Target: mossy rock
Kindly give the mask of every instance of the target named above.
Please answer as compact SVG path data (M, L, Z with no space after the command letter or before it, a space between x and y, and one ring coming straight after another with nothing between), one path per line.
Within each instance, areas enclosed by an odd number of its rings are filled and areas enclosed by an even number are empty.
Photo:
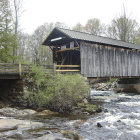
M60 133L66 138L74 140L83 140L83 138L81 136L74 132L69 130L61 130Z
M101 112L101 107L99 112L98 110L100 109L96 106L97 105L92 104L78 103L77 106L82 108L83 110L84 111L90 113L90 114L95 113Z

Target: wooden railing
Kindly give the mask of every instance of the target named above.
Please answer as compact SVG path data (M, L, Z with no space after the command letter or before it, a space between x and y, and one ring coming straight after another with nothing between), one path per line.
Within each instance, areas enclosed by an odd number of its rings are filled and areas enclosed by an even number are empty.
M80 72L80 65L56 65L56 72ZM57 69L58 68L60 69Z
M0 73L4 73L2 74L9 73L19 73L20 72L19 68L20 70L21 64L17 64L5 63L0 63Z
M29 73L27 72L31 71L31 67L33 66L25 64L18 63L20 64L16 64L4 63L0 63L0 74L19 74L20 76L24 73ZM55 72L53 73L58 72L80 72L80 65L57 65L53 64L55 65L41 65L44 69L45 70L47 71L45 72Z

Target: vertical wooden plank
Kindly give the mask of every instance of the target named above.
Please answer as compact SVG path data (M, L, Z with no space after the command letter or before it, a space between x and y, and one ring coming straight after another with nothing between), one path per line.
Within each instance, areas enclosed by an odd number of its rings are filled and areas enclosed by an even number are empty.
M89 59L89 77L92 77L92 46L90 46L89 49L89 57L88 55Z
M100 76L103 77L103 68L104 64L103 53L103 49L104 49L102 45L100 45Z
M123 60L122 56L122 52L123 50L121 48L120 53L120 75L122 78L123 74L123 66L122 65L123 61L122 58Z
M99 77L100 70L99 65L100 65L99 58L99 48L96 44L96 76Z
M132 70L133 66L132 63L133 65L132 61L133 63L132 58L132 51L130 51L130 75L129 75L131 78L132 74Z
M81 74L85 75L84 66L84 60L85 62L84 57L84 45L82 43L80 46L81 58Z
M113 70L114 72L113 77L115 77L117 72L116 57L116 49L114 47L114 55L113 62L114 66L113 64Z
M89 77L89 72L90 66L89 68L89 63L90 59L89 61L90 57L89 59L90 51L89 53L90 45L89 45L87 46L86 47L86 52L87 50L86 57L86 76Z
M138 76L140 76L140 55L138 50L137 54L138 60Z
M135 68L136 70L135 63L135 54L133 50L132 55L133 53L132 58L132 76L135 76Z
M131 53L128 49L128 76L131 76Z
M106 52L107 56L107 76L110 77L110 50L108 46L107 53Z
M96 59L95 64L95 76L98 77L97 72L98 74L97 70L98 72L98 52L96 44L95 46L95 61Z
M125 68L126 72L125 70L125 76L128 76L128 61L127 50L125 50Z
M85 63L84 64L84 72L86 77L87 77L88 69L88 45L86 44L84 48L84 53L85 51L84 57L85 55L84 60Z
M102 61L101 58L102 58L101 54L102 56L101 47L102 46L98 45L98 54L99 58L98 56L99 60L99 71L98 76L101 77L102 77L101 72L101 65Z
M138 63L137 58L137 51L135 51L135 76L139 75L138 74L138 70L137 69L138 64L137 61Z
M122 53L122 62L121 66L122 64L122 68L123 72L122 70L122 76L126 75L125 74L125 54L124 56L125 50L123 48Z
M110 72L111 73L110 77L113 77L113 72L114 74L113 67L113 60L114 56L113 58L114 53L113 52L113 48L111 48L110 51L110 65L111 63Z
M138 76L140 76L140 52L138 50Z
M116 76L120 75L119 74L119 70L118 59L118 55L117 57L118 53L118 49L115 49L115 53L116 65Z
M83 54L81 53L83 53L82 49L83 47L81 43L80 44L80 54L81 66L81 74L83 74Z
M96 51L95 44L92 49L92 53L93 63L93 75L92 73L93 77L96 77Z
M107 77L107 66L108 68L107 64L108 66L107 55L107 50L108 52L107 47L105 47L104 52L104 76Z
M128 55L128 51L126 49L126 67L127 69L126 76L128 76L128 72L129 68L128 67L129 56Z
M91 51L91 65L92 69L91 70L91 77L94 77L94 46L92 44Z

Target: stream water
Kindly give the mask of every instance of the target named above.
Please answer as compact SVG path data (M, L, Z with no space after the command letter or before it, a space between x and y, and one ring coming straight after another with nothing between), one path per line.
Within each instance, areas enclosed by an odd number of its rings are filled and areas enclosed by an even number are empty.
M140 95L135 94L117 93L112 92L108 91L91 91L91 95L92 99L96 104L100 104L103 108L103 112L101 113L90 116L71 116L49 115L42 115L37 113L33 113L29 115L24 115L17 113L21 115L9 116L0 116L0 131L2 125L6 124L14 123L10 126L18 125L18 128L16 129L5 131L0 132L0 140L6 140L8 139L13 140L17 139L18 140L23 139L38 140L55 140L54 136L55 137L60 140L69 140L63 136L60 132L62 130L69 130L74 132L81 136L86 140L140 140ZM100 124L100 127L97 126L97 123Z

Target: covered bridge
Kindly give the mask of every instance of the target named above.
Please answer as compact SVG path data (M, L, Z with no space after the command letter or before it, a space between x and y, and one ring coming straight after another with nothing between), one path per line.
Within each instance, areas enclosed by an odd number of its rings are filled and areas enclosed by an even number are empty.
M82 32L75 31L67 29L59 28L54 28L52 32L51 32L43 43L43 45L49 46L52 50L53 52L53 59L54 63L56 63L59 68L58 71L80 71L81 74L87 77L136 77L140 77L140 46L135 44L125 42L112 39L104 37L94 35Z

